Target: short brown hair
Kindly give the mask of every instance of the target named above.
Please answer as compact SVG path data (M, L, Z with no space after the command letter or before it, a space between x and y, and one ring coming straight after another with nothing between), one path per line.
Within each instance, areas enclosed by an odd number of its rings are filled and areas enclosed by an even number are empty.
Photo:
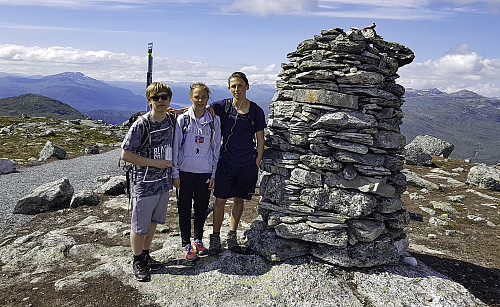
M243 72L235 72L231 74L231 75L228 79L228 84L230 87L230 79L233 78L241 78L243 80L248 87L249 83L248 80L246 76Z

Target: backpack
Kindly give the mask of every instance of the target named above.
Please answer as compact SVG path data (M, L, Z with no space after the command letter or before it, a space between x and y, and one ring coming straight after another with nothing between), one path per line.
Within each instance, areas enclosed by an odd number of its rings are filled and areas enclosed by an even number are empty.
M150 128L150 124L149 120L146 114L138 117L137 121L142 125L141 141L141 145L139 147L134 153L138 153L146 146L150 147L151 143ZM126 192L128 196L129 202L130 204L131 194L131 174L132 170L136 167L136 165L123 161L120 156L118 166L124 170L126 178Z

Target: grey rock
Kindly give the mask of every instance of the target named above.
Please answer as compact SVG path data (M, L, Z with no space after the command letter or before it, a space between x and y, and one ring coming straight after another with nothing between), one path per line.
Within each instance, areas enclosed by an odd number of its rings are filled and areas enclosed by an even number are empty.
M99 204L99 198L97 194L90 190L84 190L76 192L75 192L72 198L70 203L70 207L73 208L83 206L95 206Z
M59 180L45 184L32 191L32 193L24 197L18 201L14 209L14 213L21 214L37 214L43 212L56 210L69 207L72 196L73 196L74 190L66 177Z
M355 218L368 215L373 212L375 207L379 204L376 197L365 193L353 191L345 189L329 188L308 188L301 191L300 198L302 202L312 208L323 211L333 212Z
M381 196L388 197L393 197L396 191L394 187L387 183L387 177L381 178L377 178L359 175L354 178L350 180L343 178L345 176L330 172L326 174L325 180L325 184L330 187L335 187L347 189L356 189L363 192L368 192L376 194Z
M480 164L472 167L469 171L467 178L467 183L471 185L490 190L496 191L500 191L500 170L499 168L487 166L486 164Z
M383 198L380 202L379 206L377 207L376 212L383 213L393 213L400 210L403 206L404 204L400 197L396 196L397 197L387 198Z
M358 99L356 96L344 94L333 91L326 90L304 89L298 89L294 91L293 100L298 102L315 103L327 105L332 106L354 109L358 109Z
M357 219L355 220L349 220L348 222L349 226L349 230L353 233L357 240L361 242L371 242L381 235L385 230L385 226L383 222L374 220L362 219Z
M85 153L88 154L98 154L100 153L100 149L98 145L91 145L86 148L85 149Z
M443 220L433 216L429 219L429 224L433 225L434 226L447 226L449 223L447 221L443 221Z
M438 209L443 211L446 212L457 214L459 213L450 203L439 201L430 201L430 206L431 204L434 209Z
M11 173L16 171L16 168L12 160L5 158L1 158L0 161L0 175L2 174L6 174Z
M362 71L358 71L354 73L349 73L342 76L337 77L336 79L339 83L358 84L379 84L383 82L384 80L384 76L380 74L375 72Z
M394 244L389 240L382 240L384 239L370 242L361 242L353 246L349 246L346 248L339 248L324 244L314 244L311 249L311 254L316 257L329 263L345 267L369 267L390 264L397 264L399 261L399 256L398 251Z
M393 149L400 149L404 148L406 141L406 140L405 136L401 135L402 134L392 131L379 131L378 133L374 135L374 146L382 148Z
M275 203L281 203L284 197L285 182L286 178L282 176L274 174L264 174L260 184L261 188L259 190L261 196Z
M54 157L58 159L65 159L66 155L66 151L61 147L52 143L51 141L47 141L44 147L40 153L39 156L39 161L44 161L48 159L49 158Z
M332 147L336 149L338 149L352 152L360 154L364 154L368 153L368 147L364 145L342 140L337 140L331 139L333 140L329 140L327 144Z
M305 186L321 186L322 184L322 180L321 175L315 172L306 170L299 168L297 168L291 171L291 180L295 181L296 182Z
M319 155L301 155L300 157L300 161L304 163L306 165L311 168L332 171L339 171L343 168L343 164L337 161L333 158L331 157L327 157Z
M276 234L280 237L288 239L298 239L309 242L323 243L328 245L340 247L347 247L347 234L345 229L338 229L322 230L312 227L304 222L299 223L291 224L282 223L274 227Z
M407 210L402 209L398 211L393 213L387 214L384 215L384 221L387 228L403 229L409 224L410 220L410 214Z
M384 156L371 154L359 154L349 151L337 150L334 155L335 159L340 162L351 163L349 162L362 164L372 166L379 166L383 165L385 160Z
M440 189L439 185L438 185L420 177L415 173L405 169L401 171L406 177L407 182L408 186L418 187L421 188L425 188L429 190L438 190Z
M432 156L428 153L424 152L423 149L415 146L408 146L408 144L405 148L405 163L409 165L414 165L429 166L433 165L432 158Z
M422 149L423 152L434 156L438 156L449 157L455 146L452 144L429 135L418 135L412 142L407 145L407 148L414 147Z
M64 234L64 230L52 230L46 233L39 231L17 238L12 244L0 247L0 258L4 265L3 269L18 270L19 267L23 267L23 270L29 270L33 271L39 268L45 270L53 270L57 268L57 264L65 259L67 253L71 247L75 244L75 240L71 237Z
M118 175L120 176L114 176L112 177L99 188L95 191L98 193L117 196L125 193L126 185L126 177L122 175Z
M328 129L331 128L341 128L348 129L353 128L358 129L371 128L376 126L376 121L375 117L358 111L351 112L343 112L329 113L322 116L311 126L313 129L322 128Z

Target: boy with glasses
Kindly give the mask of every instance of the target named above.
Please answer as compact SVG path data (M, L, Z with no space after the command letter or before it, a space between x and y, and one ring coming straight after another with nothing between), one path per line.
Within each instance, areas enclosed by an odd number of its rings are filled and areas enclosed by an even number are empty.
M134 165L130 182L132 215L130 241L133 254L133 269L136 279L140 281L150 281L150 270L160 270L164 265L150 257L149 251L156 229L157 224L165 224L166 214L171 186L172 146L174 133L175 117L167 113L173 95L169 86L155 81L147 87L146 95L151 111L145 114L131 126L123 141L121 157L123 161L128 162Z

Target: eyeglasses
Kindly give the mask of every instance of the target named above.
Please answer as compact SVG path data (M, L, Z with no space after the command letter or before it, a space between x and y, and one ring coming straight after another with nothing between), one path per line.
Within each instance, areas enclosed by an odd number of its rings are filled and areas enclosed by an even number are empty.
M155 95L150 98L154 101L159 101L161 97L161 100L166 100L170 97L168 96L170 95L164 94L160 96Z

